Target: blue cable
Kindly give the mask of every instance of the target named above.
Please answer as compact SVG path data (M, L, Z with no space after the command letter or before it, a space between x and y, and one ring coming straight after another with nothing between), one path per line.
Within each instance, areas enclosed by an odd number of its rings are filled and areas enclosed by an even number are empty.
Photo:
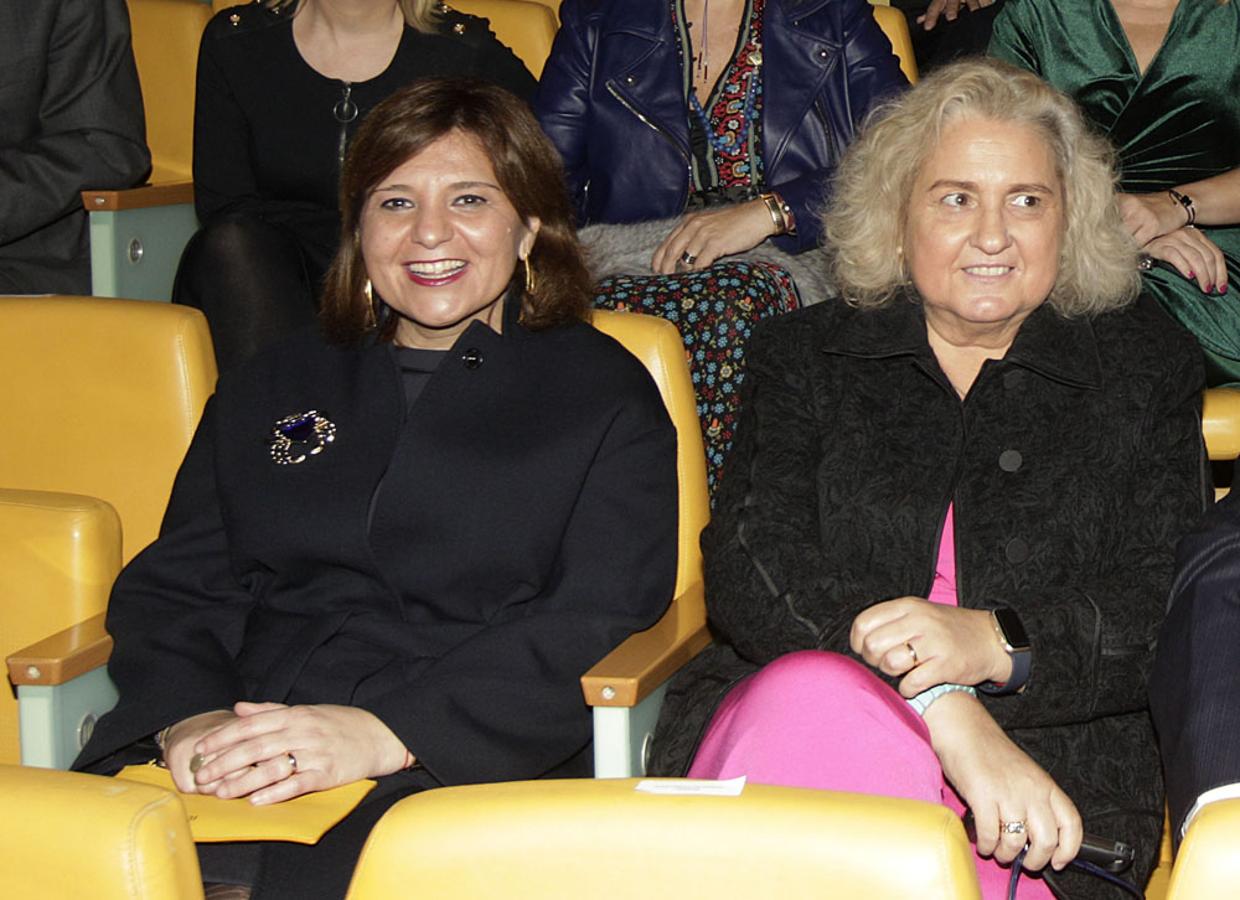
M1119 877L1092 863L1081 860L1073 860L1069 865L1085 873L1102 879L1120 888L1132 896L1142 900L1144 894L1132 883L1125 879ZM1022 850L1013 862L1009 880L1007 896L1008 900L1017 900L1017 889L1023 869L1023 861L1027 850Z

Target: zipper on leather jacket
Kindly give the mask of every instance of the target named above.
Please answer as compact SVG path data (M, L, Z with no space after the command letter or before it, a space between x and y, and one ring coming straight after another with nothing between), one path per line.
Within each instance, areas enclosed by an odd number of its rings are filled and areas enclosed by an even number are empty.
M830 121L825 109L821 98L816 98L813 105L817 117L823 129L826 140L826 148L834 148L833 133ZM836 155L832 151L832 156Z
M689 189L692 182L692 174L689 155L670 133L656 124L619 93L612 81L608 81L605 86L609 94L638 119L668 141L682 158L685 162L687 176L681 204L682 209L688 201Z

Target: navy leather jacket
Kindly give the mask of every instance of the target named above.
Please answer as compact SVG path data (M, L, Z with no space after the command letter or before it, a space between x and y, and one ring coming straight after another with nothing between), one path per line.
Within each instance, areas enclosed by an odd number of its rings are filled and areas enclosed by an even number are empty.
M681 67L668 0L565 0L560 11L562 25L542 75L534 107L540 122L562 155L581 224L631 222L670 217L683 212L690 187L689 130ZM762 151L766 189L778 192L794 211L798 232L775 239L782 249L794 252L817 245L820 234L817 212L836 164L866 113L880 97L907 84L887 39L878 28L866 0L768 0L763 14L763 78Z

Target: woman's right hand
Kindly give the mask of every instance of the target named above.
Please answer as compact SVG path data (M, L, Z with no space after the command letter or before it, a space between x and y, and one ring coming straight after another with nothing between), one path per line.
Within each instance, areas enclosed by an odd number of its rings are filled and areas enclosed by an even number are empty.
M943 772L972 811L976 827L978 851L1006 864L1012 862L1028 842L1023 867L1035 872L1050 864L1055 871L1063 869L1078 853L1083 834L1081 818L1071 800L1053 779L1007 736L977 699L959 691L939 698L926 711L924 719L930 731L932 745L939 758ZM1024 833L1001 832L1001 822L1024 821Z
M1150 241L1141 248L1144 252L1175 267L1178 272L1187 279L1195 280L1204 292L1221 294L1226 292L1228 275L1224 255L1216 245L1198 229L1185 226Z
M163 758L178 790L185 793L199 793L199 787L190 768L190 762L195 753L193 748L198 741L238 718L231 710L215 710L190 717L177 723L170 728L165 736Z

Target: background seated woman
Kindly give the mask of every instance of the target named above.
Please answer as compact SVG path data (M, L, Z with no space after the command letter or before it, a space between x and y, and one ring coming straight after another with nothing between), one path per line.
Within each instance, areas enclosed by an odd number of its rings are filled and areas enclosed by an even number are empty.
M371 108L399 88L425 77L478 77L498 84L528 100L536 83L520 61L489 32L486 21L439 9L437 0L266 0L220 11L206 27L199 54L195 108L194 165L195 205L203 228L185 249L174 290L174 301L202 309L209 320L221 372L238 365L267 344L314 320L322 279L336 251L340 225L337 182L348 142Z
M1240 386L1240 189L1240 4L1223 0L1095 0L1088 2L1012 0L996 20L990 53L1038 74L1080 103L1085 116L1118 147L1121 173L1121 210L1128 229L1149 259L1143 275L1146 291L1197 338L1203 350L1208 384Z
M255 885L255 896L341 897L370 826L399 796L435 786L589 772L590 715L580 695L579 676L625 636L654 622L668 601L675 576L676 485L674 432L654 383L636 358L582 321L589 287L556 154L527 109L504 90L477 82L426 80L380 103L358 132L343 173L343 245L329 276L322 335L307 329L220 380L176 483L161 537L120 575L106 620L116 645L109 667L121 695L75 765L105 773L150 754L153 735L179 788L266 804L370 776L380 785L315 847L283 843L207 845L199 849L207 882Z
M534 109L562 155L581 224L651 222L641 227L588 229L584 234L598 276L617 275L600 283L595 305L655 313L679 325L688 349L708 456L708 476L713 487L732 437L746 340L754 322L827 296L821 265L798 263L793 255L819 246L817 210L839 157L859 122L878 98L907 84L865 0L834 0L800 5L784 0L567 0L560 8L562 26L542 76Z
M1083 829L1136 845L1140 880L1152 867L1163 815L1158 759L1146 708L1145 685L1171 573L1173 546L1205 504L1199 423L1200 358L1191 338L1137 291L1136 252L1115 205L1109 150L1090 133L1073 103L1034 76L990 60L944 67L893 104L861 136L842 164L826 228L843 297L762 325L751 344L744 416L704 543L710 621L721 640L682 672L669 692L656 747L656 770L689 774L911 797L971 809L977 821L978 871L986 898L1005 897L1008 864L1029 842L1026 869L1063 868L1075 855ZM1068 881L1071 897L1102 896L1105 885ZM1049 897L1044 882L1022 878L1022 897Z

